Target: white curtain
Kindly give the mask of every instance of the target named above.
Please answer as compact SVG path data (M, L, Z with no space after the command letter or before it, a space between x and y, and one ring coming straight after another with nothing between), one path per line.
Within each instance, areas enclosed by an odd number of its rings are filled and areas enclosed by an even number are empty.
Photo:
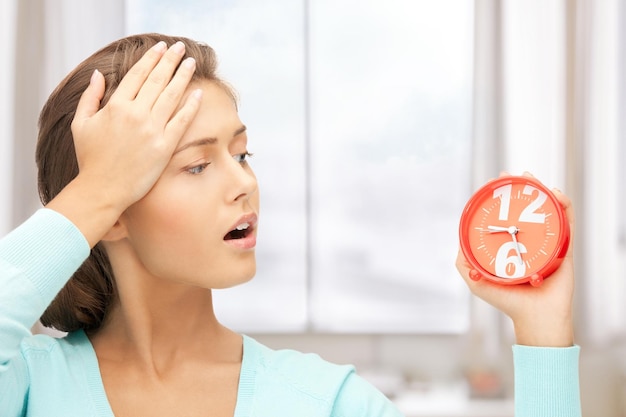
M474 183L475 187L504 170L518 175L527 169L548 185L562 189L573 199L577 217L576 239L577 283L575 307L578 342L601 346L625 334L626 320L625 250L620 240L620 200L626 189L626 184L619 182L620 164L626 164L623 145L619 145L619 138L626 139L626 102L624 82L626 38L624 29L626 8L619 0L529 1L499 0L476 0L476 32L474 122ZM503 343L509 345L511 333L499 314L476 300L473 310L474 327L483 337L484 349L488 354Z
M626 334L626 264L623 259L625 253L619 239L620 218L625 212L622 204L626 185L619 182L620 166L626 164L619 142L626 138L626 100L624 87L626 78L625 56L626 50L626 32L622 29L626 23L626 5L620 0L595 1L591 0L578 0L574 11L576 31L574 40L576 49L572 123L573 127L572 138L576 145L578 166L572 167L572 173L577 173L576 196L579 207L578 250L580 257L579 279L580 323L584 330L583 335L588 342L600 347Z
M2 97L0 116L3 129L0 153L2 174L0 182L0 191L5 197L0 205L0 228L9 229L20 223L40 206L36 190L36 171L34 161L38 114L45 100L53 89L72 68L94 51L124 34L124 0L101 2L92 0L84 1L58 0L53 1L37 0L11 0L2 2L2 27L4 38L13 50L13 64L1 69L3 91L8 91Z
M0 65L0 193L0 236L5 234L11 229L11 213L13 166L13 122L14 114L13 110L15 62L16 36L16 20L17 0L6 0L0 3L0 37L5 40L5 49L4 53L7 59L4 65Z

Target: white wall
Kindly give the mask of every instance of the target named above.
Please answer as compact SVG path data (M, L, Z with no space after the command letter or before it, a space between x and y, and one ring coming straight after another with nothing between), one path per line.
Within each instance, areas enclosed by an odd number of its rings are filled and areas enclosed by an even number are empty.
M15 68L15 31L17 0L6 0L0 3L0 38L5 40L4 45L4 55L8 58L0 67L0 99L0 236L8 232L11 226L11 212L10 197L12 193L13 163L13 83Z

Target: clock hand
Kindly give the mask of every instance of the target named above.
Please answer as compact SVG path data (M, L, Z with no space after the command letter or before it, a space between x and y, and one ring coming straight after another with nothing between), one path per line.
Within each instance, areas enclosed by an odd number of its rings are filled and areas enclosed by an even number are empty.
M515 249L519 260L519 264L522 265L523 263L518 241L517 240L516 235L519 230L516 227L512 226L508 230L511 235L513 241L515 245Z
M509 232L510 234L510 228L508 227L494 226L490 225L488 226L487 227L488 231L493 232L491 233L498 232Z

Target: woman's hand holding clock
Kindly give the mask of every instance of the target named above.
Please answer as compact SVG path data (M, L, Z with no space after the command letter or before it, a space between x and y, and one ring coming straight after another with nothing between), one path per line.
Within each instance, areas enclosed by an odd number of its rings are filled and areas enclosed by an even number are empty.
M574 212L569 198L554 188L550 195L558 204L566 225L567 240L560 240L552 250L556 254L551 261L557 268L551 271L548 264L540 268L538 272L549 271L544 280L539 281L540 286L528 285L531 281L530 277L514 278L493 276L478 266L476 259L468 260L464 251L460 249L457 257L456 266L472 293L507 314L513 320L517 343L530 346L563 347L573 345L573 332L572 307L574 287L573 248L574 220ZM479 239L481 235L496 237L506 232L510 234L511 238L520 236L519 243L524 243L523 234L529 233L530 242L527 243L533 252L532 226L526 233L523 223L512 221L506 224L495 224L491 221L483 226L474 228ZM526 254L517 252L521 247L516 248L515 242L510 242L511 256L515 258L522 256L526 262L530 261ZM559 254L559 244L565 245L563 255ZM529 174L523 175L536 183L538 182ZM496 201L495 209L500 210L501 201ZM505 244L499 241L495 244L504 248ZM509 236L500 236L499 239L509 240ZM534 200L532 195L528 197L532 206ZM529 272L536 272L536 264ZM511 233L511 228L516 228L515 233ZM538 214L544 210L533 210ZM460 230L462 242L464 232ZM468 246L469 239L463 245Z

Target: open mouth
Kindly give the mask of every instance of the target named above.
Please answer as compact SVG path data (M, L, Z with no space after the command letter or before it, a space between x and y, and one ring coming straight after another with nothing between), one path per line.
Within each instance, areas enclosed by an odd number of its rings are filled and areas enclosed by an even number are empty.
M240 224L234 229L229 232L225 235L224 240L231 240L242 239L250 235L252 231L252 226L247 222L245 222Z

